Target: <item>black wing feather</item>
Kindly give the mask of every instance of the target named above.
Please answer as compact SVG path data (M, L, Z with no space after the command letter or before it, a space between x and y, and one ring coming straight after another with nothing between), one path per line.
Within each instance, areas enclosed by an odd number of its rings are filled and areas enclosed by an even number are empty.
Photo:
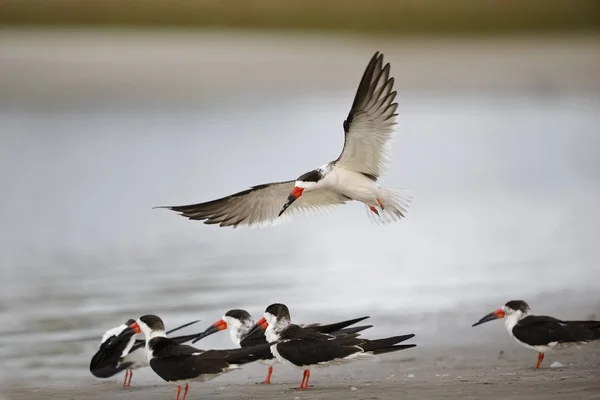
M221 226L229 226L236 227L241 224L246 223L253 224L259 216L251 212L247 213L241 212L248 207L246 196L254 192L269 188L273 186L289 184L295 181L280 181L257 185L250 188L225 197L202 203L178 206L161 206L153 208L165 208L177 212L191 220L203 220L205 224L218 224ZM285 204L285 196L281 200L281 205Z
M281 356L298 367L308 366L323 362L327 362L346 357L358 352L363 352L360 348L352 346L339 346L332 343L327 340L319 339L314 340L294 340L286 342L281 342L277 344L277 350Z
M113 336L104 341L100 346L98 350L94 355L91 360L89 368L91 373L98 378L107 378L113 376L121 371L128 368L131 364L130 363L118 365L122 354L132 336L136 333L130 331L130 334L124 334L117 336Z
M533 346L540 345L546 345L552 342L564 343L585 342L594 340L594 332L583 324L581 323L586 321L564 321L548 316L529 316L522 319L512 330L514 336L521 341Z
M369 318L369 316L362 317L353 319L339 322L325 325L319 325L315 324L304 326L305 329L310 329L322 333L330 333L335 332Z

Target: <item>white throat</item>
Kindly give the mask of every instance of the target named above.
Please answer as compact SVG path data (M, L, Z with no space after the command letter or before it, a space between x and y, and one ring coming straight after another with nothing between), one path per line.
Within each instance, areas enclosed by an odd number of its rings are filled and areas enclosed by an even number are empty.
M288 326L290 325L291 321L288 319L276 319L274 315L265 312L265 320L267 321L268 325L265 331L265 336L268 343L278 342L280 338L280 333Z
M147 355L148 361L150 361L153 357L153 352L151 348L150 350L149 344L152 339L160 337L164 337L166 338L167 336L164 330L153 330L149 332L145 332L146 331L142 328L143 332L144 331L146 340L145 344L145 348Z
M512 329L517 325L519 321L528 316L528 313L525 313L519 310L515 311L513 311L505 315L505 326L509 333L512 335Z
M222 318L227 322L227 326L229 331L230 337L235 346L240 347L240 342L246 335L254 325L254 321L250 320L242 321L236 318L226 317Z

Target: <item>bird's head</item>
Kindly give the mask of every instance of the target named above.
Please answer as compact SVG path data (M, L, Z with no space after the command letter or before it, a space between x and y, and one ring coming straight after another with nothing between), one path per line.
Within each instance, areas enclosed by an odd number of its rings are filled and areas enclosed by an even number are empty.
M527 316L530 312L530 308L526 302L521 300L513 300L508 302L500 308L486 315L473 325L471 326L476 326L496 319L509 318L512 320L519 320Z
M127 330L135 332L136 334L143 333L146 339L149 340L154 337L161 336L166 337L165 328L163 321L159 317L155 315L144 315L129 325Z
M269 306L265 311L262 318L260 319L248 334L248 336L254 335L259 331L264 331L268 341L273 342L278 335L279 332L291 323L291 319L289 309L284 304L276 303Z
M232 338L239 342L244 335L251 329L254 324L254 322L251 316L247 311L239 309L233 309L226 312L221 319L217 321L194 339L192 343L194 343L199 340L214 333L228 329L230 330Z
M280 216L298 199L302 196L305 191L310 191L316 188L324 175L321 169L318 169L307 172L296 179L295 185L281 211L278 216Z

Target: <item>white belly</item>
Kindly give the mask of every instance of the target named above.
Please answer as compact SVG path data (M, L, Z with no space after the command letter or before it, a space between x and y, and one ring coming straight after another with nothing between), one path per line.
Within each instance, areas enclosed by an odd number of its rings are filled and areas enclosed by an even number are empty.
M370 205L376 204L377 193L379 188L376 182L362 174L354 171L351 171L341 167L334 167L331 171L323 180L324 184L352 199Z
M145 367L149 365L148 358L146 352L144 348L139 348L128 354L128 355L121 359L120 363L134 363L129 369L135 369Z

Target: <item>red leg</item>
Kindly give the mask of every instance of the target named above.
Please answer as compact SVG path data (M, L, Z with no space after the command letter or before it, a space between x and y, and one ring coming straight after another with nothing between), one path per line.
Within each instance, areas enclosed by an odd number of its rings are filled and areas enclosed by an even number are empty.
M385 209L380 199L378 198L376 199L378 203L382 210L383 210Z
M125 373L125 375L123 385L122 387L124 388L127 387L128 378L130 370L128 368Z
M303 376L300 387L299 388L299 389L303 389L305 380L306 380L306 373L304 370Z
M268 367L268 372L265 382L264 380L264 384L270 384L270 379L273 371L273 367L271 366Z
M181 390L181 386L179 384L177 388L177 393L176 400L179 400L179 398Z
M133 370L131 368L129 371L129 378L127 382L127 386L129 387L131 386L131 382L133 374Z
M374 206L369 206L370 210L374 213L379 216L379 212L377 210Z
M300 389L302 389L303 390L308 388L308 383L310 375L310 370L305 370L304 373L302 383Z
M189 389L189 383L186 383L186 384L184 392L183 399L181 400L185 400Z
M538 354L538 360L536 365L536 369L540 368L541 365L544 358L544 353L540 352Z

